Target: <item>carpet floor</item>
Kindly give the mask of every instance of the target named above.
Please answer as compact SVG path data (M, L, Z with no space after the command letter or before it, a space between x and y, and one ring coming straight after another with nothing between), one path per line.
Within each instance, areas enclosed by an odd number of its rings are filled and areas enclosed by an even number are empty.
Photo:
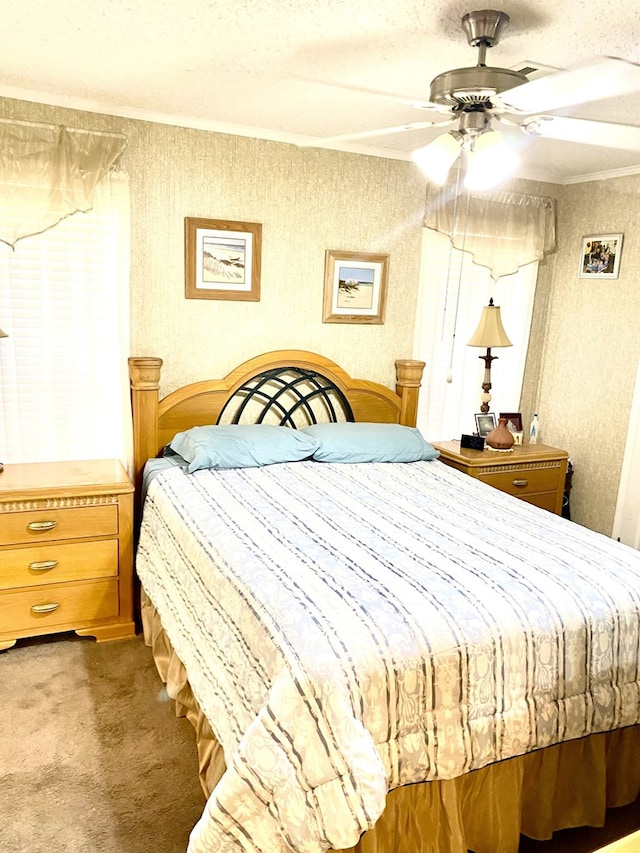
M151 655L142 638L99 644L91 639L68 634L23 641L0 654L0 853L185 853L189 833L204 807L204 797L198 781L194 730L185 719L177 718L160 680ZM536 842L522 838L520 853L588 853L640 827L640 799L626 808L610 810L604 828L568 830L556 834L550 842Z
M174 703L167 697L150 653L141 638L98 644L93 640L66 634L44 639L24 641L0 654L0 844L3 853L185 853L189 832L203 809L205 799L198 781L194 731L189 722L175 716Z

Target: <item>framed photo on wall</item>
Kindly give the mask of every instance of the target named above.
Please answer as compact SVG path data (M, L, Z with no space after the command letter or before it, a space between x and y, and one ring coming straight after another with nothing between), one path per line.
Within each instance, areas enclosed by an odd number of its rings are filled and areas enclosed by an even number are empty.
M260 301L261 249L262 225L258 223L194 218L185 218L185 296L189 299L204 299Z
M389 255L373 254L332 250L327 250L325 254L325 276L323 310L323 323L345 323L384 324Z
M579 269L579 277L584 278L618 279L623 237L622 233L617 234L599 234L586 236L582 238Z

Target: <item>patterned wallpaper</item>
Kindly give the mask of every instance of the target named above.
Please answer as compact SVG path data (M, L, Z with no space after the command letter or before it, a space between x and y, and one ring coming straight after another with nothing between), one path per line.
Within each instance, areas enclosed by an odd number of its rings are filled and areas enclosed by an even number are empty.
M640 290L637 285L640 268L638 221L640 214L640 175L554 188L558 201L558 251L541 269L536 296L534 324L522 402L523 412L539 411L543 442L567 449L575 467L571 497L572 519L606 534L611 534L636 373L640 352ZM578 274L582 236L597 234L624 233L619 279L579 279Z
M0 116L65 123L72 125L124 132L130 138L123 162L130 177L132 216L131 318L132 354L163 357L162 394L190 381L221 376L246 358L277 348L313 349L335 360L352 374L395 385L394 359L411 357L425 185L412 163L361 156L75 111L0 98ZM254 303L184 298L184 217L262 222L261 302ZM325 249L390 253L385 325L322 324Z
M124 132L130 138L123 164L130 175L132 203L132 256L131 285L132 355L157 355L164 359L162 394L188 381L222 375L245 358L274 348L303 348L320 351L356 375L394 385L393 359L411 356L425 184L411 163L309 148L126 119L0 98L0 117L66 123L74 126ZM568 450L575 466L571 516L580 523L609 534L611 530L636 368L640 356L637 219L640 214L640 176L562 187L513 181L512 188L558 198L558 249L540 267L521 409L526 422L534 410L540 413L542 441ZM184 299L183 221L185 216L262 222L263 226L262 295L260 303ZM321 323L325 249L390 253L386 323L380 326ZM577 278L581 236L599 232L625 233L619 280L590 280Z

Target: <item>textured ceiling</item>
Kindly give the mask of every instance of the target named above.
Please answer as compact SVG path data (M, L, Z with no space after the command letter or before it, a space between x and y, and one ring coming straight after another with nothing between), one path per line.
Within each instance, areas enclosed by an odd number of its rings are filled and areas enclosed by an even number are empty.
M25 0L21 3L3 1L0 43L0 95L161 122L408 159L411 150L430 141L443 130L428 129L339 143L324 143L325 138L423 120L426 115L406 102L428 99L430 80L442 71L477 64L477 50L469 46L460 25L462 14L484 6L452 0L322 0L306 4L297 0L135 0ZM599 4L582 0L504 0L495 5L512 19L497 46L488 51L487 64L510 69L526 63L561 68L601 54L640 63L640 8L635 0L605 0ZM640 172L640 153L528 137L515 129L522 156L519 176L568 183L604 173ZM640 125L640 93L573 108L578 117Z

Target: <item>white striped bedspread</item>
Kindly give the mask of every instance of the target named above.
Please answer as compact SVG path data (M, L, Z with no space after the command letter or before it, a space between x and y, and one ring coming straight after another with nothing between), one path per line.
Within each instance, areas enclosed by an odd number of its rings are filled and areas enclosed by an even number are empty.
M352 845L381 815L388 790L416 781L449 779L497 761L566 740L639 722L640 552L500 492L434 461L405 464L330 464L304 461L252 469L187 473L175 467L152 480L146 501L137 557L138 574L187 673L195 695L223 747L227 768L190 837L189 853L236 853L244 851L313 853Z

